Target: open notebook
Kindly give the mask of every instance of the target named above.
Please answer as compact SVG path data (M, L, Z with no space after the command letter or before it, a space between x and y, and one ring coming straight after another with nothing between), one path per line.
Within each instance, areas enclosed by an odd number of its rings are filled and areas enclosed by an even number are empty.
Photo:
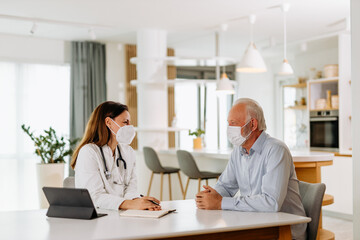
M128 210L120 211L120 216L132 217L136 217L155 218L159 218L169 213L174 212L177 210L175 209L168 209L156 211L142 210L136 210L130 209Z

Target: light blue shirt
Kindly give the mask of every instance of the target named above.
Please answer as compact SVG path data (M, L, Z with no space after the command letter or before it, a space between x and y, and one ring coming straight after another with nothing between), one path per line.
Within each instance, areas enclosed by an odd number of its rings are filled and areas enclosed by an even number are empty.
M230 161L215 186L215 190L223 197L221 207L225 210L251 211L266 212L277 212L279 211L299 215L306 216L301 200L297 178L291 154L284 142L271 137L263 131L251 148L248 154L243 147L235 147L231 155ZM293 239L305 239L306 228L307 224L298 224L291 227ZM234 197L234 196L239 190L241 195Z

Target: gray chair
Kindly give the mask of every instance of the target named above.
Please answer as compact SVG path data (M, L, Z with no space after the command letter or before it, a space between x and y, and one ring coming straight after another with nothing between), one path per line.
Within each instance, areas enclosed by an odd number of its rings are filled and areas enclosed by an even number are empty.
M188 176L184 194L184 199L186 198L186 194L187 192L190 179L198 179L198 192L200 192L201 186L201 180L206 180L206 185L208 185L208 179L218 179L218 177L222 174L220 173L201 171L200 172L193 157L192 154L186 151L182 150L178 150L177 152L177 156L180 168L183 173Z
M301 199L306 213L306 216L312 218L311 222L308 223L307 228L307 240L316 240L318 231L320 214L321 210L322 203L326 187L324 183L317 183L315 184L299 181L299 187Z
M154 174L160 174L161 176L160 198L161 202L162 201L163 189L163 175L168 173L169 189L169 199L172 200L171 187L171 174L173 173L177 173L179 180L182 195L184 195L184 193L180 175L180 170L179 168L169 167L163 167L161 164L158 156L154 149L150 147L143 147L145 162L147 166L152 172L148 189L147 196L149 196L151 188L153 178Z
M69 176L71 177L66 177L63 181L63 187L68 188L75 188L75 177Z

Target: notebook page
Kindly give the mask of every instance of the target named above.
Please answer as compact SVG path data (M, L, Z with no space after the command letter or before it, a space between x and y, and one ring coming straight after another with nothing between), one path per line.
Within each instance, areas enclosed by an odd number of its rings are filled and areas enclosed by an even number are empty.
M155 218L159 218L167 214L168 213L175 211L175 209L171 210L168 209L164 210L155 211L143 210L138 210L128 209L130 210L125 210L120 212L120 216L132 217L136 217Z

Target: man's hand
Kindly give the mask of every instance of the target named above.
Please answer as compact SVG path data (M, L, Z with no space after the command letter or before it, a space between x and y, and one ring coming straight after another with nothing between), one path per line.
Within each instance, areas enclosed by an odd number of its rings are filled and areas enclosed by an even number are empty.
M204 185L205 190L200 192L196 195L196 204L199 209L216 210L221 210L222 195L221 197L221 195L217 193L217 191L209 186L206 186Z

